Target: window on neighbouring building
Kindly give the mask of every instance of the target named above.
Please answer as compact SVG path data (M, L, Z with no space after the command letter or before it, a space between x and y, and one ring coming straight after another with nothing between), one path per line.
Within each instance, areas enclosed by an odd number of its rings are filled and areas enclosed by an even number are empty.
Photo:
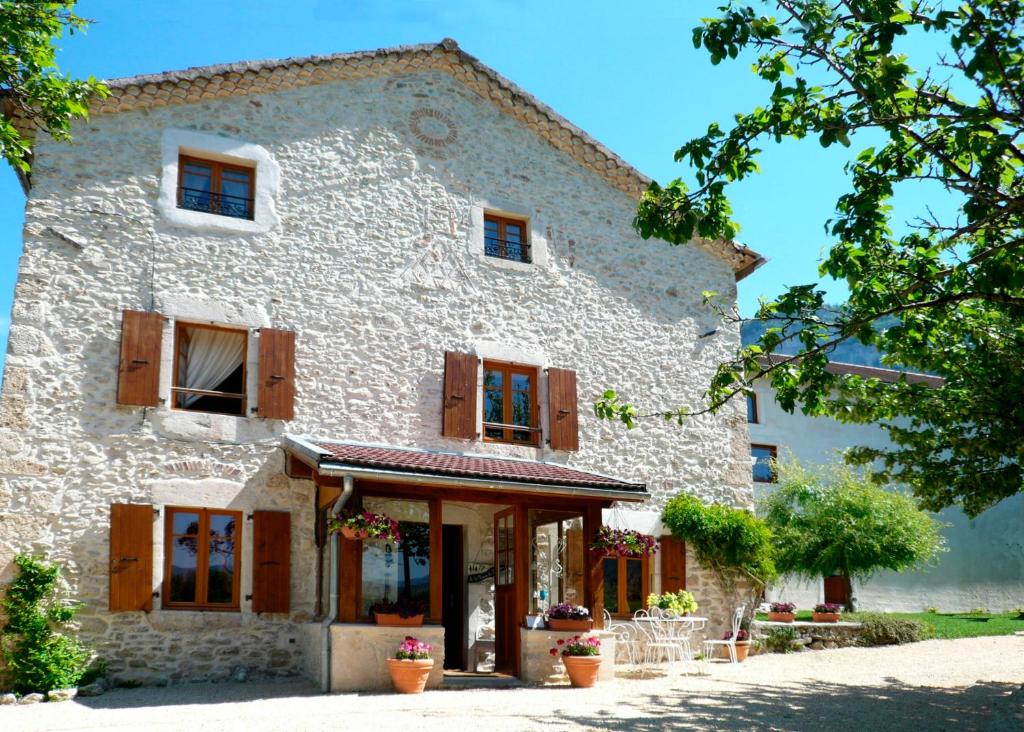
M187 209L237 218L254 219L254 190L255 168L181 155L179 161L178 207Z
M753 466L753 480L756 482L776 482L776 476L774 462L777 456L777 450L775 446L761 445L751 445L751 454L754 459Z
M175 327L175 370L172 390L173 408L244 416L246 405L246 376L245 361L248 333L244 330L183 323L177 323Z
M524 263L531 263L530 246L527 235L527 227L525 221L507 218L486 214L484 218L484 248L486 256Z
M538 368L504 363L485 361L483 387L483 419L484 437L486 441L505 442L534 445L539 444L540 430L537 394Z
M168 608L238 610L240 581L239 554L242 512L211 509L167 507L166 512L165 569L163 606Z
M648 558L607 557L603 561L604 585L604 607L612 616L628 617L645 607L645 600L648 594L649 581L647 576Z
M758 402L756 394L747 394L747 419L748 423L757 424L759 420Z

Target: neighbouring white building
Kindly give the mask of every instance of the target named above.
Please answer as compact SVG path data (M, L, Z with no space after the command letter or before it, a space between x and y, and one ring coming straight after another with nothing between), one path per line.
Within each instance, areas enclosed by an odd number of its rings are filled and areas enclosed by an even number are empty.
M381 601L420 605L427 623L416 630L446 667L474 669L481 657L532 680L551 668L546 635L523 629L524 620L562 599L623 616L643 605L648 591L689 587L716 624L724 623L733 605L677 543L666 542L654 560L606 559L586 548L604 521L660 533L659 508L679 491L741 507L752 503L747 426L739 407L677 427L655 420L629 431L595 418L591 405L606 387L655 404L697 401L717 365L737 347L740 334L701 301L704 289L735 296L736 282L763 262L755 252L727 241L676 248L639 238L630 225L646 178L579 129L449 41L378 51L217 66L115 80L67 145L40 136L32 152L24 234L0 410L0 576L10 579L14 554L31 551L65 564L69 592L84 604L80 630L120 679L155 682L224 678L241 669L263 674L307 673L332 690L379 688L388 682L383 660L409 629L373 626L371 607ZM336 539L325 532L329 514L357 509L382 512L401 522L404 543ZM716 327L720 337L700 342L696 336Z
M918 612L933 606L944 612L984 608L995 613L1024 606L1024 494L1007 499L972 520L958 508L943 510L936 518L949 525L943 529L948 549L931 568L909 572L882 571L865 582L854 582L854 595L860 609ZM807 467L838 462L844 449L859 445L882 448L892 445L886 433L878 424L847 424L828 418L806 416L798 410L791 414L779 408L770 385L763 382L757 384L754 405L748 401L748 418L753 458L763 461L754 465L755 496L771 489L771 474L763 462L770 455L792 455ZM841 591L842 583L789 581L780 583L769 591L769 598L794 602L805 608L819 602L841 600L831 593ZM837 373L853 373L885 380L896 380L900 372L888 369L833 362L829 367ZM935 377L908 373L910 380L937 381Z

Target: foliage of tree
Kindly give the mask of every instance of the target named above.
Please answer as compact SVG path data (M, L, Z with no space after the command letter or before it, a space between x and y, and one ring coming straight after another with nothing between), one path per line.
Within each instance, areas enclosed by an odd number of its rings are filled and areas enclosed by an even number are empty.
M816 140L822 147L861 145L846 167L850 183L826 229L833 241L818 274L847 282L850 300L829 318L821 317L826 295L817 283L795 285L759 308L755 318L769 323L760 338L718 369L703 403L650 411L669 420L716 409L763 377L770 382L782 407L857 422L884 421L895 446L889 451L861 447L848 454L852 462L876 467L878 481L909 484L923 506L936 510L959 503L972 516L1024 488L1024 289L1024 5L1017 0L973 0L969 3L917 0L734 0L693 30L694 46L708 50L712 63L753 55L753 72L767 83L767 100L749 112L737 114L728 130L715 122L674 154L693 168L697 185L692 190L680 180L651 186L639 205L634 225L641 235L683 245L697 238L734 238L739 228L732 216L726 188L759 172L758 158L764 144ZM830 374L825 365L836 345L851 338L886 353L886 363L944 377L943 388ZM898 187L918 187L939 203L895 223L891 200ZM641 412L611 391L597 405L598 415L632 424ZM794 357L774 356L790 343L797 347ZM914 45L921 57L912 60L901 51ZM889 317L890 327L872 327Z
M663 509L662 520L674 537L686 542L700 563L716 573L726 591L731 591L741 583L752 587L755 595L760 595L760 589L777 576L774 560L774 552L771 533L766 523L748 511L719 504L705 505L699 498L686 494L680 494L670 500Z
M91 76L84 80L76 79L59 71L56 65L56 39L84 30L89 22L73 13L75 0L53 2L14 0L0 0L0 124L0 155L16 169L27 173L29 169L31 138L16 127L11 117L16 116L31 129L48 134L59 140L69 140L73 120L88 118L88 100L94 95L107 96L107 87Z
M787 460L778 464L779 486L758 501L758 512L771 529L776 552L776 564L780 573L816 580L836 574L862 580L883 569L901 571L922 567L935 559L944 546L940 523L916 506L914 500L905 494L878 486L857 470L843 464L814 472L806 470L795 461ZM854 611L852 588L848 586L847 611Z
M0 605L6 618L0 637L0 656L3 660L6 680L12 690L21 694L73 687L81 679L89 664L90 654L65 626L74 618L77 608L58 599L56 588L60 570L59 565L46 565L31 556L19 555L14 559L19 573L7 587Z

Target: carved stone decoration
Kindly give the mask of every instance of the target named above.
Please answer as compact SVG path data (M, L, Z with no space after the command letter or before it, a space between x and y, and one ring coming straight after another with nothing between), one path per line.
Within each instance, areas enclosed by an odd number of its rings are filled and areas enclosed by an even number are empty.
M433 108L417 108L410 113L409 120L409 128L415 138L430 150L437 152L441 151L458 141L458 129L453 119L446 113Z
M468 224L463 227L466 232L463 237L459 237L457 216L451 209L447 212L445 225L432 222L429 210L425 210L422 217L422 233L406 237L399 242L403 251L413 252L411 259L398 275L398 279L405 284L412 284L428 289L441 289L456 290L465 288L473 294L478 291L463 262L468 246Z

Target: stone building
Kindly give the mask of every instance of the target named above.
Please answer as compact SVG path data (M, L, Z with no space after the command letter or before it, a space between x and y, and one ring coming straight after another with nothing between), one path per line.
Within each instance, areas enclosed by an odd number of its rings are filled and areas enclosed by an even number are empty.
M698 401L716 364L738 345L738 333L701 302L704 289L734 296L737 281L763 261L755 252L728 241L680 247L640 239L631 228L634 206L648 180L589 136L447 40L438 44L318 57L234 64L116 80L68 145L38 138L26 187L26 223L0 407L0 571L9 579L15 553L34 552L65 564L70 594L82 601L81 634L109 661L114 676L149 683L226 677L241 667L258 674L309 673L330 689L375 687L384 677L382 657L407 630L368 625L376 601L422 602L427 625L417 631L453 669L489 664L526 675L534 645L523 623L560 599L621 616L642 605L647 591L688 586L711 617L722 623L731 603L676 542L650 560L604 559L585 547L603 522L660 534L659 507L677 491L744 507L752 503L747 428L739 408L678 427L650 420L631 431L597 420L590 406L606 387L650 406ZM341 540L325 531L330 517L361 508L400 520L404 542Z

